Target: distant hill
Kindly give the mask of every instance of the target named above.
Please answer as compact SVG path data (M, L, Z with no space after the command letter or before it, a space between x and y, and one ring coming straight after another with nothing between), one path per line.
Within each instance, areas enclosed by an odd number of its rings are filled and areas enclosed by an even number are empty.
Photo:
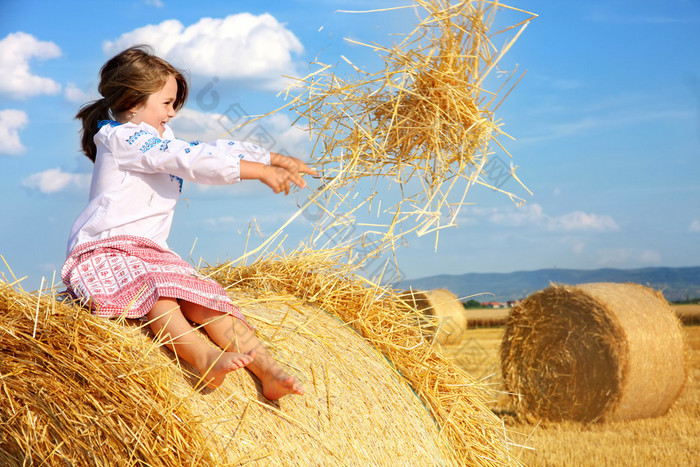
M509 273L468 273L460 275L439 275L402 281L397 288L429 289L446 288L461 298L477 294L487 293L489 295L479 295L471 298L481 302L488 301L502 301L522 299L532 293L547 287L552 283L566 284L570 285L593 282L632 282L648 286L662 292L668 301L676 301L700 297L700 267L671 268L667 267L654 267L637 269L604 269L588 270L566 269L546 269L531 271L521 271Z

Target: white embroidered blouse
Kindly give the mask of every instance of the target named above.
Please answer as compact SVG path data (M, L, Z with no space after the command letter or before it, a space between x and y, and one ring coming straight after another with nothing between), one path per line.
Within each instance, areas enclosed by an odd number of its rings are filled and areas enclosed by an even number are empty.
M240 159L270 165L270 152L250 143L219 139L210 143L187 142L175 138L171 129L166 124L162 139L156 129L145 123L138 124L103 121L94 139L97 149L88 203L73 225L67 245L67 256L78 245L85 242L99 240L117 235L131 235L150 239L166 249L176 203L180 195L183 180L212 185L232 184L240 181Z

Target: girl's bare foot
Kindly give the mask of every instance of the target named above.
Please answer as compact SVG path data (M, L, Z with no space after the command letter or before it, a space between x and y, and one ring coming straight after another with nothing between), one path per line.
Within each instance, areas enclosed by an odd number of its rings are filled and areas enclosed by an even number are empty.
M263 395L269 400L277 400L289 394L303 395L305 392L300 382L294 377L288 374L281 369L278 365L276 368L266 373L265 377L261 378L261 382L263 387Z
M252 350L246 353L223 352L213 351L207 365L203 370L199 370L202 375L202 381L210 388L214 389L219 387L223 382L227 373L248 366L254 359L256 351Z

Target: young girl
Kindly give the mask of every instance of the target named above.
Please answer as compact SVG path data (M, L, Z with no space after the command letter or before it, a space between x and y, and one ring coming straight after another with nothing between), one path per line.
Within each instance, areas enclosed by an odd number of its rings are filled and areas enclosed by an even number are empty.
M228 372L247 366L260 380L265 398L276 400L288 394L304 394L300 381L285 372L256 337L220 284L203 276L169 249L166 242L183 180L207 184L232 184L244 179L257 179L277 193L289 193L291 182L304 189L300 173L317 174L300 160L267 151L252 144L218 139L210 144L190 143L175 138L167 123L185 103L189 89L183 75L168 63L152 54L148 47L138 46L125 50L108 61L102 68L98 90L103 97L82 107L76 117L82 121L82 150L94 163L89 202L73 225L67 247L67 259L60 274L69 292L99 316L135 318L146 317L157 338L199 371L205 384L214 389L220 385ZM200 324L221 350L215 349L199 338L190 322Z

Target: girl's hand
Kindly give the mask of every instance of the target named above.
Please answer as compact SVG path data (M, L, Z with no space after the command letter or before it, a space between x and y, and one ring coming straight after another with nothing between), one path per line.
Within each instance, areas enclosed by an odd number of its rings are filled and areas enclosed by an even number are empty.
M300 177L289 172L285 169L281 167L262 165L260 173L259 180L271 188L276 194L284 191L287 196L290 191L290 181L300 186L294 179L300 179Z
M295 157L287 156L278 153L270 152L270 160L271 166L280 167L286 169L294 177L292 181L301 188L305 188L306 184L299 174L305 173L316 176L319 175L317 171L311 168L301 160Z

